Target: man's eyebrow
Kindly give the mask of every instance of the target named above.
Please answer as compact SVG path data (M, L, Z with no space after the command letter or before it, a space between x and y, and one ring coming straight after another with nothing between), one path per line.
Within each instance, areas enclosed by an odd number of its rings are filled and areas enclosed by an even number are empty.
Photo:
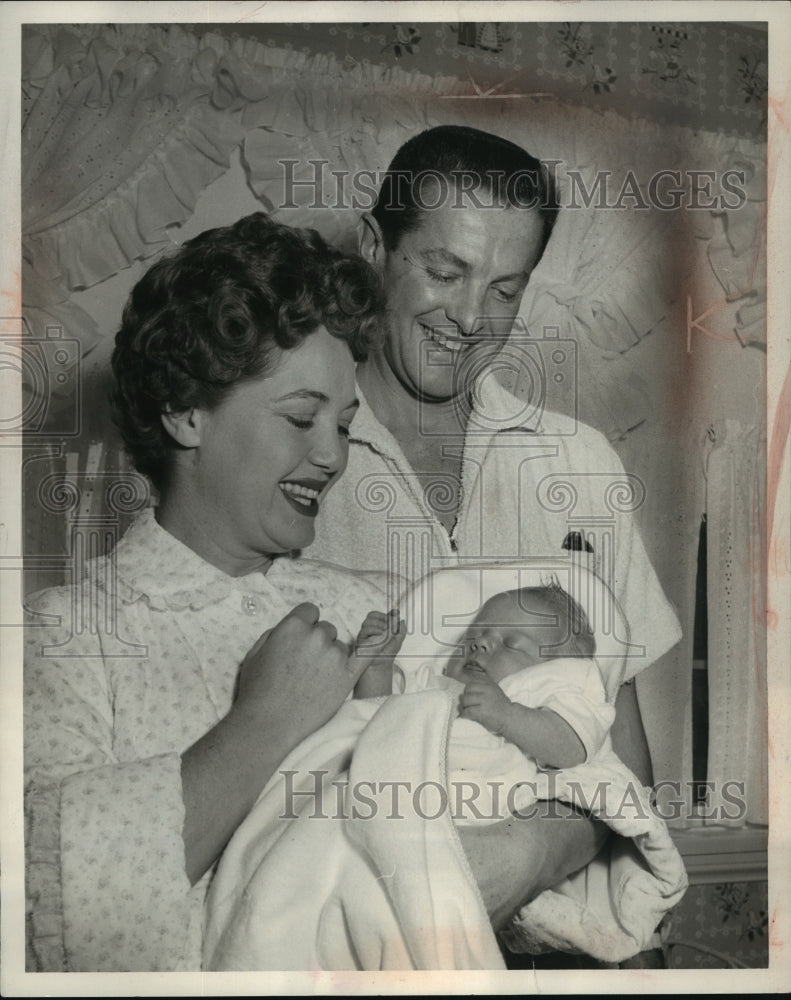
M420 251L418 255L423 262L429 264L446 264L466 272L471 271L471 265L464 260L445 248L433 248ZM492 284L511 281L527 281L530 275L522 270L511 274L500 276L493 280Z
M427 263L444 263L465 271L470 271L470 264L448 250L444 248L433 248L420 251L419 255L422 260Z
M511 281L525 281L526 283L530 276L527 272L519 271L511 274L500 276L493 280L493 284Z

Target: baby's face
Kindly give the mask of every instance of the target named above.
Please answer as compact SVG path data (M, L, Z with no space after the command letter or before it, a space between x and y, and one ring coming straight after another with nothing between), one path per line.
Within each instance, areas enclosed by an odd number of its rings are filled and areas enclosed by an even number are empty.
M485 603L462 639L463 657L453 657L446 670L447 675L465 684L473 680L486 677L495 683L527 667L538 664L552 655L545 649L562 641L564 633L555 613L542 601L534 599L528 610L520 606L515 596L500 593ZM545 625L539 615L547 616ZM541 655L542 646L546 653Z

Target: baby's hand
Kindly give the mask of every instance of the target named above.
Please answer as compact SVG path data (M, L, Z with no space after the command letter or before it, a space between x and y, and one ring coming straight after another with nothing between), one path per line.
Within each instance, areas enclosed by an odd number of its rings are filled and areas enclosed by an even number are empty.
M478 722L491 732L498 735L502 735L502 728L512 702L497 684L487 678L481 678L467 683L459 699L459 712L462 717Z
M385 643L395 637L401 625L397 609L394 609L387 613L375 611L370 611L361 625L356 641L356 647L364 646L373 647ZM403 636L403 632L393 653L394 656L400 646Z
M405 623L400 620L398 611L394 609L387 613L370 611L360 629L352 656L367 659L369 664L363 671L354 689L354 697L359 698L373 697L392 694L393 661L401 646L405 635Z

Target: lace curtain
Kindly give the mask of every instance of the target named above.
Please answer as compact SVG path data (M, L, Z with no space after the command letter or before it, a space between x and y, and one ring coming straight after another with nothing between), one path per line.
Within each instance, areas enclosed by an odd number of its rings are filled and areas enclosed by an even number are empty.
M687 427L708 422L681 346L688 333L687 300L704 272L720 292L716 337L752 348L766 346L762 275L765 208L765 147L753 141L659 125L559 103L543 94L506 99L475 96L464 81L281 49L182 26L132 25L27 25L23 33L23 136L22 140L23 298L25 316L37 338L52 324L80 341L83 359L105 334L70 296L172 246L201 193L227 170L233 153L239 149L247 183L264 209L290 224L314 226L335 242L352 242L360 208L339 202L333 171L382 171L404 139L433 124L464 123L504 134L554 165L565 205L575 184L589 190L606 171L607 200L616 203L631 174L643 195L655 169L743 171L747 201L741 210L668 212L627 197L609 210L578 202L561 213L547 252L532 276L519 315L533 337L552 330L576 344L574 376L549 387L548 405L591 423L617 444L626 465L644 476L648 500L637 516L661 579L681 618L686 638L652 679L645 678L643 714L658 719L659 776L691 777L689 739L690 673L696 534L702 508L703 450ZM124 465L109 432L99 429L67 446L26 467L34 480L52 472L111 476ZM48 513L26 527L34 552L65 551L63 518ZM760 743L756 720L742 712L743 681L715 690L713 718L738 716ZM286 189L285 161L296 161L294 179L311 180L310 160L326 164L328 182L319 193L309 184ZM751 577L734 572L736 615L753 600ZM721 456L712 453L707 486L710 514L724 479L712 478ZM728 679L737 669L731 644L715 669ZM719 600L710 616L727 616L734 608ZM710 568L726 557L718 550L710 556ZM739 510L722 507L722 524ZM514 390L526 388L514 372Z
M761 457L766 451L759 430L734 420L722 420L711 427L706 468L708 636L709 716L708 780L712 782L709 811L718 813L718 822L728 825L768 822L768 738L767 715L765 547L765 468ZM745 795L746 815L734 806L733 799Z

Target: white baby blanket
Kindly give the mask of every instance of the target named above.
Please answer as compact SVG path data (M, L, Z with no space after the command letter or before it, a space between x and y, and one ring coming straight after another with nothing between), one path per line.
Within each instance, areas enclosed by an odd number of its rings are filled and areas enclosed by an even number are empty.
M331 722L292 753L230 842L216 873L207 904L205 968L222 970L461 969L503 969L503 962L452 820L453 801L445 795L445 751L455 702L447 691L436 690L346 703ZM591 809L627 839L616 839L609 854L524 907L505 935L509 948L534 952L553 948L585 952L609 962L622 960L646 948L660 919L683 896L687 876L663 822L651 812L647 794L614 755L603 752L588 766L537 775L537 797L562 799Z
M320 970L501 969L505 966L477 887L469 869L452 816L453 803L446 791L447 745L456 702L447 690L431 690L346 703L329 723L303 743L284 762L230 842L220 862L207 899L204 968L219 970ZM620 834L603 856L565 882L525 905L503 936L511 949L536 953L551 949L586 952L606 962L620 961L648 947L659 920L684 895L687 875L663 821L651 811L648 792L611 752L604 750L591 762L574 769L537 775L536 797L563 799L590 810ZM415 665L437 641L434 628L418 628L415 614L406 647ZM624 666L613 654L611 675L603 671L605 686L613 698ZM413 595L413 606L429 607L422 594ZM497 575L491 586L501 590L502 579ZM443 633L439 645L447 650L448 635ZM622 646L622 632L613 641Z
M292 753L233 837L220 862L207 901L204 968L217 970L476 969L505 968L448 810L441 808L447 735L454 703L444 690L416 694L347 702L332 720Z

